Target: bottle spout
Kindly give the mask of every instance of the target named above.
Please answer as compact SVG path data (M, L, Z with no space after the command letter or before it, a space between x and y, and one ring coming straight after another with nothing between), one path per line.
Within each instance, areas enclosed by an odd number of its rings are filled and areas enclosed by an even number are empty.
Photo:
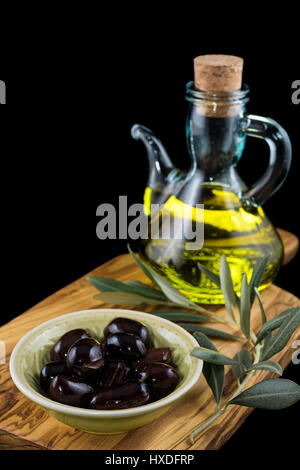
M131 129L131 135L136 140L141 140L144 144L147 150L147 154L149 163L149 170L148 187L145 193L147 201L145 199L146 213L150 214L150 205L155 204L159 206L165 203L168 198L172 195L176 195L177 191L181 186L185 177L185 172L183 172L174 166L160 140L155 137L151 130L141 125L135 124Z
M142 138L142 136L148 134L153 135L152 131L144 126L137 124L136 124L132 126L131 131L131 135L133 139L138 140Z
M175 169L167 153L160 140L155 137L151 130L139 124L135 124L131 129L131 136L136 140L141 140L144 144L147 150L147 154L149 162L149 167L150 172L149 177L149 186L151 187L159 185L164 185L167 181L169 174Z

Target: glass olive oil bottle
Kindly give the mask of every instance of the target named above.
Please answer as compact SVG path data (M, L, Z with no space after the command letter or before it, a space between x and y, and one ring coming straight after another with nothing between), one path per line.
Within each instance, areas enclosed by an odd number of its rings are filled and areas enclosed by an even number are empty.
M194 302L213 304L225 303L221 291L198 267L199 263L219 275L221 255L225 255L229 264L236 293L240 292L243 272L247 274L249 280L256 262L268 255L268 265L262 279L261 290L273 282L281 266L283 255L283 247L279 236L262 209L262 205L282 184L289 170L291 159L291 145L287 133L272 119L246 114L249 90L246 85L241 86L242 59L230 56L201 56L195 59L195 82L187 83L186 98L189 103L186 129L187 143L192 166L186 173L174 167L160 141L146 127L135 125L132 130L133 137L142 140L147 147L150 166L150 175L144 199L146 213L149 217L149 236L140 243L140 256ZM237 166L243 152L247 135L263 139L268 143L270 151L269 167L256 184L248 188L237 173ZM184 233L177 237L174 228L179 220L182 224L203 225L203 243L193 249ZM162 237L163 221L169 217L171 230L168 237ZM158 204L158 209L154 211L151 204ZM156 230L150 230L155 224Z

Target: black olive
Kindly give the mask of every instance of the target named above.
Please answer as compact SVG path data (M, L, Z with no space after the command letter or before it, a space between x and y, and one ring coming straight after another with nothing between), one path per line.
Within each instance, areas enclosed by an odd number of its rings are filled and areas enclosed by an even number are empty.
M50 384L53 378L58 375L71 375L69 370L65 362L60 362L56 361L58 362L51 362L45 365L42 369L40 375L40 383L41 387L45 392L49 392L49 390Z
M170 348L153 348L148 350L146 355L142 360L137 363L133 364L134 367L137 367L142 364L157 362L161 362L165 364L172 364L172 353Z
M73 406L82 407L88 407L90 402L91 398L95 392L91 385L80 378L72 377L62 375L58 375L51 381L49 392L52 399L61 403Z
M109 410L130 408L140 406L148 402L149 398L149 391L147 385L143 383L128 383L126 384L114 386L108 389L102 390L95 394L92 399L90 403L90 407L95 409L99 409Z
M105 337L119 333L131 333L139 336L144 343L147 348L153 347L153 342L147 327L141 322L127 318L118 317L108 324L104 331Z
M108 363L101 378L100 383L101 388L105 389L109 388L113 386L120 385L128 381L131 375L131 370L129 366L123 361L113 360Z
M139 336L129 333L118 333L112 335L107 338L106 343L106 350L108 355L126 359L134 361L138 360L146 356L147 350L145 345Z
M148 364L142 364L137 368L136 377L139 380L147 384L149 387L151 398L154 401L158 400L171 393L175 388L179 382L179 378L175 369L168 364L158 363L150 363Z
M101 343L93 338L83 338L74 343L68 351L66 360L67 366L71 369L78 375L82 377L86 377L99 375L100 372L104 365L103 349Z
M70 347L78 340L82 338L87 338L90 336L85 330L81 329L76 329L69 331L62 336L56 343L53 347L50 354L51 361L64 361L67 353Z

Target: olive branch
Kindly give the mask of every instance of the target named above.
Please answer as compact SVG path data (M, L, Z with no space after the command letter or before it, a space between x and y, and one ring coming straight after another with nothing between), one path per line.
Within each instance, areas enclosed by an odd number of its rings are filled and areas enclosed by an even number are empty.
M93 276L88 278L89 282L101 292L94 297L108 303L135 306L161 305L168 306L169 310L157 310L149 313L175 322L193 334L200 345L189 353L194 357L204 360L203 373L216 401L216 412L207 420L195 429L190 436L191 441L224 413L230 405L237 405L275 410L288 407L300 400L300 386L293 381L281 378L274 378L262 380L246 390L246 386L257 370L266 370L282 376L282 367L271 358L285 347L294 332L300 324L300 307L290 308L271 319L267 320L260 294L258 289L268 262L268 256L255 264L250 282L244 273L242 281L240 298L234 290L230 269L225 256L221 256L219 276L198 263L199 270L221 289L224 297L227 315L221 315L206 309L190 300L175 288L162 276L136 256L128 246L129 252L137 264L151 281L153 287L139 281L130 281L122 282L106 278ZM248 347L243 347L232 359L220 353L208 337L216 337L246 342ZM230 365L238 386L227 400L221 404L225 379L225 365ZM257 336L251 327L251 311L255 298L257 298L261 314L262 326ZM201 326L205 321L231 326L239 330L239 334L233 334L218 329ZM178 306L195 313L178 310Z

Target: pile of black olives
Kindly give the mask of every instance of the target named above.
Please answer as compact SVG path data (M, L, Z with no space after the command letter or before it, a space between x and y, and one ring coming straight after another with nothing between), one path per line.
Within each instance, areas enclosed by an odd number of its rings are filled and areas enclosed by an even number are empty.
M103 339L97 340L84 329L75 329L64 334L51 349L51 361L42 368L40 376L40 384L43 390L54 400L67 405L102 410L110 410L130 408L146 404L160 399L171 393L180 381L172 360L171 348L154 348L153 342L148 329L143 323L127 318L116 318L105 327Z

